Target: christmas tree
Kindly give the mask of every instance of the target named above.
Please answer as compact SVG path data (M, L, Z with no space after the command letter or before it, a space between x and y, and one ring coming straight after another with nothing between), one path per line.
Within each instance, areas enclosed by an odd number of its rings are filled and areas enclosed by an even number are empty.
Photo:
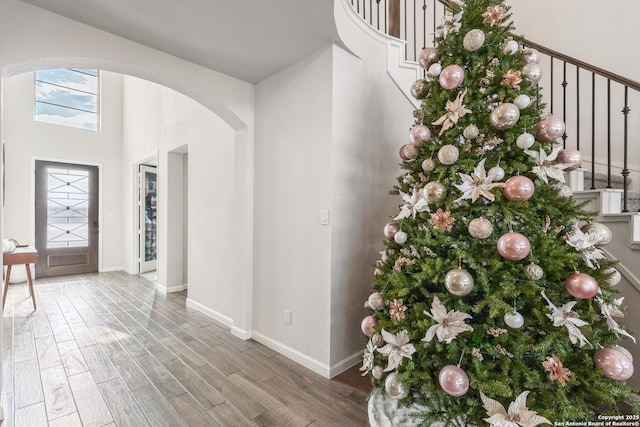
M565 184L565 172L579 166L581 155L558 142L566 129L562 120L547 114L538 83L541 77L538 51L523 49L521 40L514 36L509 7L499 0L454 0L436 34L436 47L423 49L419 61L426 75L411 86L412 94L421 101L406 145L400 147L402 173L393 192L402 198L399 211L384 228L385 247L376 266L373 290L365 305L371 314L362 320L362 331L369 339L363 354L362 374L371 376L375 396L409 409L410 417L396 424L479 426L532 426L569 421L595 422L607 414L619 414L633 390L624 383L633 373L632 356L616 343L631 335L615 319L623 316L622 300L614 289L620 277L614 262L605 258L601 246L609 242L612 233L571 197L571 190Z

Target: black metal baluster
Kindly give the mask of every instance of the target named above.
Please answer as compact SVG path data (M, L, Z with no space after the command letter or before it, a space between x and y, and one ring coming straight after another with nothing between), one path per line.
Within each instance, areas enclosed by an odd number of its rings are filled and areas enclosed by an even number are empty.
M404 28L405 30L404 39L406 42L408 38L407 23L407 0L405 0L404 5ZM405 58L408 58L408 43L406 43L405 46Z
M433 0L433 12L434 10L433 17L433 46L436 46L436 36L435 32L437 24L436 21L436 0Z
M426 25L427 17L427 7L426 0L423 0L423 44L422 48L426 48L427 28L427 23ZM435 10L434 13L435 15Z
M628 189L627 191L628 176L630 172L628 168L628 114L630 111L628 104L628 86L625 85L624 90L624 107L622 111L624 116L623 145L623 168L622 172L623 180L623 207L622 212L628 212Z
M554 73L554 57L551 56L550 59L550 114L553 115L554 108L554 87L553 83L554 79L553 77Z
M580 151L580 67L576 67L576 125L576 149Z
M592 154L591 171L591 189L595 189L595 161L596 157L595 142L595 74L596 73L592 72L592 104L591 127L591 150Z
M377 29L380 30L380 0L376 0L376 7L377 25ZM386 32L386 27L385 29L385 34Z
M413 43L414 61L417 62L417 30L417 20L416 22L417 13L416 4L414 0L413 5Z
M385 30L385 34L389 34L388 25L388 18L389 12L387 0L385 0L384 7L385 13L384 18Z
M568 85L567 76L567 62L563 60L563 80L562 84L563 90L562 98L563 116L563 121L566 125L566 108L567 100L566 89ZM567 130L565 125L565 131L562 136L563 142L563 148L566 148Z
M612 152L611 141L611 80L607 78L607 188L612 188L611 183L611 156Z

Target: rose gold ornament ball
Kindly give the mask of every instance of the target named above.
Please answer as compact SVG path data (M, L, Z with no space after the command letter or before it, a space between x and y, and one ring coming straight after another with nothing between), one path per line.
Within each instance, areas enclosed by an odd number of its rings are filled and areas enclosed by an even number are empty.
M581 167L583 159L582 154L578 150L574 149L563 149L558 153L557 160L560 163L564 163L571 165L563 170L565 171L570 171L575 170Z
M624 381L632 377L634 370L633 363L625 353L611 347L606 347L596 351L593 357L595 367L602 370L605 377L615 380Z
M526 236L516 232L509 232L499 238L497 244L497 249L499 253L503 258L514 261L518 261L524 259L529 255L531 248L530 243Z
M464 80L465 73L463 68L456 64L452 64L445 67L441 72L439 76L439 82L442 88L449 90L455 89L459 87Z
M531 198L535 192L535 186L532 180L525 176L511 176L505 183L505 187L503 189L503 194L505 198L511 201L525 201Z
M565 280L565 288L569 294L579 299L589 299L596 295L599 289L599 286L596 280L588 274L576 272L568 276Z

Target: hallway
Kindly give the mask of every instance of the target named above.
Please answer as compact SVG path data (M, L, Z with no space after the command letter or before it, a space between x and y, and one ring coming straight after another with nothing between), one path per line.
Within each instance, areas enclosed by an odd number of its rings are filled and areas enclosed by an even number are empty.
M40 279L34 281L38 310L34 311L24 283L9 286L3 322L3 350L5 426L168 426L367 426L366 403L368 380L360 377L356 367L329 381L255 341L244 341L231 335L228 328L186 307L186 292L160 296L149 280L119 272Z

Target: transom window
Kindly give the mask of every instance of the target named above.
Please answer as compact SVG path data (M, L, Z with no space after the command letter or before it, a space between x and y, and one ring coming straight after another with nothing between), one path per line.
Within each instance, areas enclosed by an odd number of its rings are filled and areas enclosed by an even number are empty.
M35 120L38 121L96 131L98 130L99 117L98 110L98 97L99 77L98 70L74 68L39 70L35 72Z

